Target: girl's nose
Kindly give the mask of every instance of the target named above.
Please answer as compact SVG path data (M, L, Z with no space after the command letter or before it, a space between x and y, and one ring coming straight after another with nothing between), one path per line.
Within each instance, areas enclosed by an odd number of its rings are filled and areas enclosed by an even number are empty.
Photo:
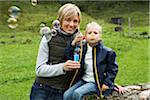
M95 35L94 32L91 32L91 35Z

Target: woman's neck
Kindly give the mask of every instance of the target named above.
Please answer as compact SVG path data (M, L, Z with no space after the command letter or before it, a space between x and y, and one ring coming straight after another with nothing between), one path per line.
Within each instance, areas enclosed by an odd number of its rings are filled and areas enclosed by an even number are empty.
M59 28L59 30L62 34L67 35L69 36L75 34L73 33L69 33L65 32L62 28Z
M57 29L63 34L66 35L70 35L68 34L61 28Z

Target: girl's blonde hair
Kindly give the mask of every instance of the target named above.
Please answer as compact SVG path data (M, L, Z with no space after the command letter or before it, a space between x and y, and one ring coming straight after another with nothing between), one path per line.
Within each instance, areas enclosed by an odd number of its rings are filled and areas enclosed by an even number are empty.
M87 31L89 27L93 26L97 27L100 33L102 33L102 28L99 24L95 22L90 22L92 23L88 23L86 27L86 31Z
M61 25L64 18L67 18L77 15L79 16L79 23L81 20L81 13L80 9L74 4L68 3L64 5L59 9L58 13L57 18L60 22L60 26Z

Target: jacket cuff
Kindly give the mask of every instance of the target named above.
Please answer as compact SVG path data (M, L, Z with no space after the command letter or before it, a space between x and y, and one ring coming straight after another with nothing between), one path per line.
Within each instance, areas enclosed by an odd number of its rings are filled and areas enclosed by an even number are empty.
M104 84L108 86L108 87L112 87L114 84L112 82L108 81L104 81Z

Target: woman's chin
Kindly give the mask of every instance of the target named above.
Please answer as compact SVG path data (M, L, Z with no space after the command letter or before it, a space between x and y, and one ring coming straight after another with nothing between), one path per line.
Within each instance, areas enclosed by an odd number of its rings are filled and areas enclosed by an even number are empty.
M71 34L72 34L76 31L66 31L66 33Z

